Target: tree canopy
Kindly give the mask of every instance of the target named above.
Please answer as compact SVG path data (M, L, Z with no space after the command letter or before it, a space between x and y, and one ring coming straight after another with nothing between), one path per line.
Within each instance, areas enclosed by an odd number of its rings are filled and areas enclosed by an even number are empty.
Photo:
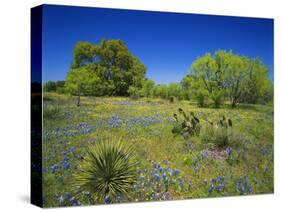
M265 93L269 95L272 83L268 76L268 70L259 58L250 59L250 58L233 53L232 51L219 50L212 54L208 53L197 59L193 62L189 73L182 81L183 86L194 91L195 95L198 94L202 95L204 93L208 95L216 107L219 107L225 96L230 100L233 107L235 107L237 103L243 102L252 103L256 103L264 98Z
M265 103L273 100L273 83L269 78L267 68L259 58L250 58L246 56L233 53L232 51L218 50L213 53L207 53L193 61L188 74L184 77L180 83L171 83L167 85L156 84L152 79L145 78L146 72L146 67L129 50L122 40L110 40L103 40L98 44L94 44L87 42L78 42L75 46L73 52L73 58L69 72L67 74L66 81L58 82L47 82L45 85L45 91L55 91L66 92L79 97L78 104L80 101L80 96L116 96L155 97L166 98L175 97L180 100L187 99L195 99L201 107L210 103L218 108L225 101L230 101L233 108L239 103Z
M125 96L129 94L128 91L130 86L141 87L146 72L146 68L128 49L122 40L103 40L98 44L92 44L88 42L78 42L73 51L73 59L70 70L67 75L67 86L71 93L82 93L86 95L92 95L96 96L107 95L112 95ZM80 79L75 79L76 77L85 79L83 83L82 84ZM94 79L86 79L90 77Z

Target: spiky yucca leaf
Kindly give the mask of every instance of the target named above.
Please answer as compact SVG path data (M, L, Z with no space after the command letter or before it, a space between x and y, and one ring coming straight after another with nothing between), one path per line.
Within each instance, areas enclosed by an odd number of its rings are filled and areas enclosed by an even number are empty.
M126 197L130 192L133 184L136 180L136 163L131 146L126 145L119 139L107 139L109 140L99 141L94 145L88 148L85 158L78 167L78 171L75 175L77 185L81 186L83 190L92 192L97 199L98 202L102 203L106 199L111 202L115 200L119 196Z

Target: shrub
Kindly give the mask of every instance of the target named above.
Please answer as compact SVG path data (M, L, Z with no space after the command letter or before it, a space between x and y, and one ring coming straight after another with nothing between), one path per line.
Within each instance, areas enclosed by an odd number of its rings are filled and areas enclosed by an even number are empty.
M130 94L131 99L138 99L140 95L140 88L134 87L135 86L130 86L128 90L129 96Z
M225 116L221 116L223 117L216 123L211 122L207 123L206 127L205 127L203 132L201 136L202 140L208 143L211 143L220 148L224 147L228 145L230 141L230 137L231 137L233 132L232 125L232 120L230 119L226 119Z
M211 94L211 98L214 104L214 107L217 108L218 108L222 105L223 101L223 91L215 91Z
M174 103L176 99L176 97L174 96L170 96L169 98L169 102L172 103Z
M94 146L90 146L87 150L87 153L84 159L79 166L76 175L75 173L76 182L76 186L79 185L83 190L92 192L96 198L97 202L102 203L105 201L107 202L111 202L115 201L117 197L127 197L132 188L132 186L136 181L136 163L134 157L133 152L131 147L121 142L121 139L118 140L114 139L110 139L106 140L97 142Z
M207 95L208 95L206 91L200 90L195 94L195 95L197 103L199 107L204 107L206 104L207 99Z
M60 110L60 109L58 105L44 104L43 109L43 115L45 119L52 119L54 118L59 114Z

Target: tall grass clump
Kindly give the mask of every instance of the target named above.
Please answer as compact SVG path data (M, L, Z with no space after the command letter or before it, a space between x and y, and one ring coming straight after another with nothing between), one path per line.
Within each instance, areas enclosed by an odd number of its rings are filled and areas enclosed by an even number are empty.
M225 116L222 116L217 123L209 122L208 123L203 132L201 136L202 140L206 142L207 143L211 143L215 145L217 147L222 148L228 146L230 142L232 135L233 131L232 124L232 120L230 119L226 119Z
M88 147L85 158L78 167L78 171L75 175L76 185L79 185L84 191L88 191L93 193L95 198L98 203L108 203L115 202L117 198L121 197L124 198L128 197L132 189L132 185L136 182L136 162L132 148L132 147L125 144L119 139L108 139L101 141L97 142L95 145Z
M221 117L218 122L208 122L201 134L200 136L202 140L204 142L213 144L215 147L220 148L224 148L228 146L237 147L241 146L245 140L245 137L234 129L233 126L232 120L228 118L228 119L224 116Z
M54 118L59 114L60 110L59 106L58 105L44 104L43 109L43 113L44 119L52 119Z

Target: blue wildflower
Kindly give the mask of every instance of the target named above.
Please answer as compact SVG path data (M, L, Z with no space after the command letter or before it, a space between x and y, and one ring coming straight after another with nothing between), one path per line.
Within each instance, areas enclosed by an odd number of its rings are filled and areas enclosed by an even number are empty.
M161 180L160 179L159 173L158 175L157 172L154 176L154 179L157 181Z
M166 200L170 200L171 199L171 195L170 192L166 192L165 198Z
M168 160L164 160L164 164L167 165L168 164Z
M121 203L122 201L122 200L121 196L118 195L116 199L116 200L117 203Z
M212 184L215 184L217 182L217 178L213 178L212 180Z
M107 204L111 204L109 203L111 202L109 196L106 196L104 201L106 205Z
M183 187L184 187L184 180L182 179L180 179L180 186Z
M211 185L208 191L210 193L212 193L214 189L214 184L211 184Z
M67 171L70 167L70 164L65 160L63 163L65 171L66 169Z
M163 174L162 177L164 182L168 181L168 177L165 175L167 174Z
M199 169L199 168L198 164L195 164L194 167L194 172L197 173Z
M173 175L176 176L181 172L177 169L176 168L173 172Z
M204 159L207 157L208 153L206 150L202 150L201 155L203 160Z

